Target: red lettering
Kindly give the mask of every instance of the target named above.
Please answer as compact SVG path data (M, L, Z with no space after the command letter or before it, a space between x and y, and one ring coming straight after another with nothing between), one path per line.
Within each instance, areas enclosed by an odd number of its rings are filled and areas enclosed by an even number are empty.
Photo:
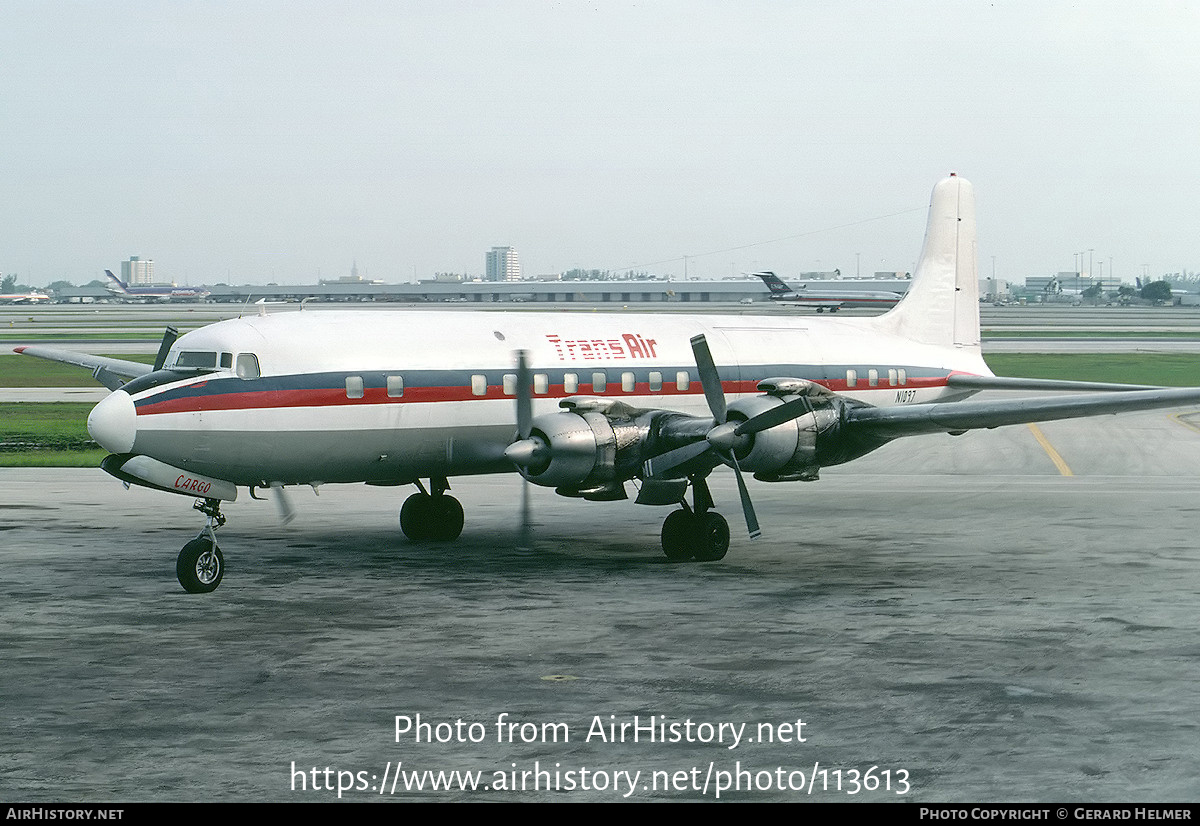
M623 338L629 349L630 356L634 358L645 358L646 356L640 343L640 337L633 334L624 334Z

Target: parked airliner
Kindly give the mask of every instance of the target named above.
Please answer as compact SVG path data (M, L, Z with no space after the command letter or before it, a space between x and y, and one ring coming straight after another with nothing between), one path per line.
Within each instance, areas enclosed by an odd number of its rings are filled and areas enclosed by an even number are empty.
M27 303L34 304L44 301L48 302L52 298L47 294L35 290L24 293L12 293L0 294L0 303L11 304L23 304Z
M225 521L220 502L284 486L356 483L417 486L400 511L400 528L413 541L450 541L464 530L464 509L447 491L454 476L517 471L528 481L583 500L624 500L633 484L638 504L675 506L661 527L662 549L671 560L718 560L729 548L729 524L716 511L706 478L723 464L734 472L747 529L754 538L760 527L743 473L765 482L815 480L821 468L854 460L898 437L1199 403L1200 388L1161 388L996 378L980 351L974 196L969 182L952 175L934 187L925 241L910 291L898 305L882 316L851 318L387 311L265 314L216 323L178 337L168 328L154 366L33 346L17 352L85 366L113 392L92 409L88 431L109 453L102 468L124 482L193 497L207 524L177 557L176 574L187 592L212 591L224 575L224 558L213 533ZM1095 392L986 401L967 398L988 388Z
M202 300L211 294L209 290L198 287L156 286L137 287L128 285L109 270L104 270L109 283L106 287L113 294L129 299L148 299L165 301L178 300Z
M892 307L901 300L902 294L889 291L873 291L813 289L807 283L796 290L780 279L773 271L752 273L762 280L769 290L771 301L799 306L814 307L819 314L828 309L832 314L843 308L863 308L886 309Z

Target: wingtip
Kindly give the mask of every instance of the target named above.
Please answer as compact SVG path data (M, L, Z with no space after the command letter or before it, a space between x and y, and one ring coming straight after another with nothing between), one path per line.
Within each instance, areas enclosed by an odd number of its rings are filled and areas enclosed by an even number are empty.
M23 353L26 348L26 346L21 346L19 347L13 348L13 352L17 353L18 354L23 354Z

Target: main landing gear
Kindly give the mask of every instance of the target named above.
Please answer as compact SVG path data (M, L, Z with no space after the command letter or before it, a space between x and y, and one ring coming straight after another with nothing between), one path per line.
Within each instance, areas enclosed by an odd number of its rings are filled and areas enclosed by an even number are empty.
M730 540L730 531L728 523L721 515L709 509L715 506L704 477L693 477L691 481L693 490L693 507L689 508L686 502L680 502L684 507L669 514L662 526L661 541L664 553L671 561L686 561L693 558L698 561L716 561L722 559L728 551Z
M464 524L464 513L461 502L445 493L450 489L446 477L430 478L431 493L426 490L418 479L416 483L420 491L412 495L404 502L399 515L401 530L411 541L450 541L460 537Z
M216 589L222 580L225 566L223 556L217 544L214 531L225 523L226 519L220 512L220 499L204 499L196 501L194 508L207 516L205 527L198 536L183 547L177 559L177 577L184 590L190 593L207 593Z

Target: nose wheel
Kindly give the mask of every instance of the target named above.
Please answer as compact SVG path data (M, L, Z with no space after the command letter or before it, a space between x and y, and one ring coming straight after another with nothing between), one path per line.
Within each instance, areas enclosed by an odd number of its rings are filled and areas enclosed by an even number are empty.
M207 536L201 535L184 546L177 559L177 578L185 590L190 593L207 593L217 589L223 577L224 567L223 554L217 545Z
M207 516L206 525L199 535L183 547L177 558L176 573L181 586L189 593L208 593L216 589L222 580L225 566L223 555L216 542L215 529L226 523L225 517L220 513L219 500L198 500L193 507Z

